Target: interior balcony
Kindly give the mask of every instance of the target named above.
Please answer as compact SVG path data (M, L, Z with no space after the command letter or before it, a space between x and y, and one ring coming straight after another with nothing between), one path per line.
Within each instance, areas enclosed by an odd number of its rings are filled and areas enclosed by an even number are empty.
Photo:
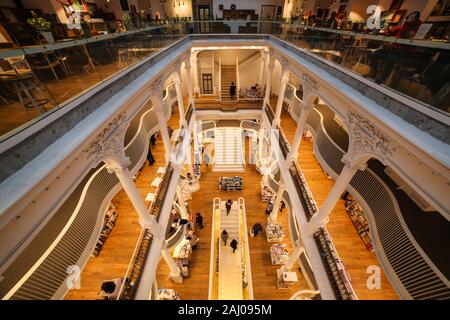
M213 230L214 198L245 198L245 208L240 207L243 247L248 295L256 299L289 299L299 291L312 290L314 299L445 299L449 297L447 253L443 245L448 242L449 180L448 115L445 104L446 90L443 82L435 95L405 89L405 82L394 73L382 81L361 76L359 70L348 70L354 57L340 39L293 31L288 27L259 25L262 34L205 35L189 33L189 24L164 26L164 35L156 34L159 27L122 36L95 39L77 44L88 56L99 55L81 73L73 72L53 80L43 81L27 68L28 91L44 84L37 98L31 94L31 107L6 95L7 122L2 122L0 204L0 275L0 294L5 299L94 299L104 279L123 279L117 299L158 299L157 287L176 290L183 299L207 299L214 284L214 260L216 235ZM231 128L244 134L241 146L244 150L243 191L218 191L218 181L225 173L213 172L219 128ZM170 229L174 222L173 209L193 223L196 212L202 212L205 228L194 228L199 241L191 256L190 275L182 279L175 252L187 232L184 228ZM267 218L274 219L284 226L284 238L279 242L290 254L280 254L287 260L277 266L270 258L269 243L260 236L245 238L258 221L266 227ZM340 195L347 191L366 213L373 253L356 230ZM90 257L96 247L111 201L118 211L118 220L99 257ZM260 197L265 186L273 193L274 201L284 199L285 211L265 216L267 205ZM371 291L365 287L367 268L373 265L380 267L382 290ZM71 290L66 286L67 268L74 265L82 270L82 290ZM74 49L71 45L55 44L47 48L21 49L25 55ZM440 58L433 60L429 50L446 53L446 49L426 43L424 55L434 68L442 64ZM278 272L285 272L298 280L287 290L279 289ZM177 188L188 180L187 172L196 176L199 189L184 193ZM153 166L145 166L150 149L150 138L160 132L153 155L156 161ZM336 268L343 268L341 274L334 273L324 249L336 252ZM110 60L101 62L103 48L100 44L109 44ZM320 232L331 238L330 247L320 247ZM422 74L426 79L428 66L415 66ZM195 141L199 135L205 140L203 149ZM237 88L234 96L230 89L231 81ZM107 265L112 267L105 273L99 273ZM209 160L203 163L204 149Z

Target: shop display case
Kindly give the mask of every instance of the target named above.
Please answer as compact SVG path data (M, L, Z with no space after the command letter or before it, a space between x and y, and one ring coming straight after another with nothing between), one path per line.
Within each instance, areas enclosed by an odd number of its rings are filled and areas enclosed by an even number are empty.
M160 288L162 289L158 289L158 300L180 300L180 297L178 293L173 289L172 289Z
M242 177L236 176L232 177L221 177L219 180L219 190L224 191L241 191L243 188L243 181Z
M92 253L91 256L95 257L98 256L105 242L112 230L115 224L118 214L115 206L111 203L106 211L105 216L104 224L100 236Z
M368 222L363 210L355 200L347 200L345 204L345 208L347 213L352 221L357 231L365 245L367 249L373 253L374 249L372 242L371 235L370 235Z
M288 254L287 245L285 244L275 244L271 246L270 250L271 260L273 265L282 265L286 263L289 257Z
M346 271L342 262L337 253L330 236L325 228L321 228L313 234L329 279L337 299L342 300L357 300L356 296L353 290L349 276Z
M266 227L266 231L267 241L270 242L279 242L283 240L285 236L284 230L282 225L277 223L273 224L272 223L268 223Z

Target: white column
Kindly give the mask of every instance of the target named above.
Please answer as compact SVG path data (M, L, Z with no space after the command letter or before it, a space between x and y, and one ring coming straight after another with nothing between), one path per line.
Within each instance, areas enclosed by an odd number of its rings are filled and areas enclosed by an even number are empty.
M189 214L187 213L186 204L181 187L179 186L181 185L177 185L176 192L177 197L181 212L181 215L182 219L189 219Z
M190 59L186 59L185 62L185 68L188 79L187 80L188 91L189 99L188 108L190 104L192 107L194 107L194 103L192 83L192 77L191 68Z
M258 84L259 82L260 86L263 86L264 77L264 73L266 66L267 53L268 54L265 50L262 50L261 53L261 61L260 66L259 79Z
M170 254L165 241L164 240L163 246L161 252L161 254L169 267L170 271L169 278L175 283L182 283L183 279L180 268L178 266L171 255Z
M307 233L312 234L317 231L318 228L324 226L330 214L339 200L354 176L358 170L363 170L367 167L366 163L349 161L348 156L344 154L343 161L345 164L341 172L332 189L328 195L323 205L316 214L312 217L307 226Z
M107 170L111 173L114 172L120 181L123 188L127 194L132 204L139 216L139 222L142 228L149 229L153 236L158 238L163 236L163 230L158 224L154 216L149 213L144 201L139 193L138 189L135 185L130 173L127 167L127 162L124 162L124 164L119 164L118 162L110 160L105 160Z
M286 68L282 67L281 76L281 82L279 90L276 109L274 123L273 121L273 126L277 125L280 123L280 119L281 115L283 102L286 88L289 81L289 72Z
M198 75L198 65L197 61L198 61L197 57L199 52L193 52L191 56L192 76L193 81L194 79L194 95L200 96L200 89Z
M263 106L268 105L270 102L271 88L272 76L274 68L274 59L272 55L269 59L268 65L267 65L266 84L266 88L264 101Z
M186 163L188 166L188 171L191 175L193 174L193 170L192 165L193 164L192 157L192 142L190 138L190 141L188 145L188 148L186 154Z
M297 241L295 247L294 245L294 250L286 262L279 270L282 272L289 272L297 261L302 253L305 252L305 249L298 244L298 242Z
M286 185L282 183L280 183L278 192L277 193L273 209L268 219L269 222L272 223L276 223L277 221L278 213L283 196L283 194L286 188Z
M297 123L297 126L293 143L291 147L290 153L288 157L291 161L296 160L298 157L299 148L301 143L306 122L308 117L310 113L313 108L313 103L312 99L307 99L304 101L306 101L301 111L300 117Z
M170 155L172 146L168 131L167 123L165 118L163 106L164 106L163 96L162 95L162 90L161 92L154 96L152 100L155 110L158 121L160 127L160 131L162 136L163 143L165 148L165 156L167 162L169 158L170 160Z
M186 124L185 113L183 97L181 85L181 80L179 75L177 74L174 82L177 96L177 101L180 117L180 128L184 126L185 128Z

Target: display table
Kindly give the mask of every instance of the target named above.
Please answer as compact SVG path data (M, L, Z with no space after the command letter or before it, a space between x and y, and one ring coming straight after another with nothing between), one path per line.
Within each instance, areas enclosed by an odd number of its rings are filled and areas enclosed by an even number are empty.
M298 281L297 273L295 272L284 272L279 269L277 269L277 285L279 289L288 288L293 284Z
M164 167L158 167L157 172L159 174L164 174L166 172L166 168Z
M158 289L158 300L180 300L179 294L173 289L169 289L161 288L163 289Z
M285 236L284 230L282 225L277 223L273 224L272 223L268 223L266 227L266 231L267 239L268 242L279 242L283 240Z
M158 187L162 180L160 177L157 177L152 181L151 186L156 187Z
M273 265L282 265L286 263L289 257L288 254L287 245L285 244L275 244L271 246L270 250L271 260Z
M242 177L238 176L233 176L235 177L220 177L219 182L219 190L226 191L239 191L243 189L243 181Z
M185 238L184 239L180 241L180 242L174 249L173 254L173 258L176 259L189 259L192 251L192 247L190 243L190 241Z

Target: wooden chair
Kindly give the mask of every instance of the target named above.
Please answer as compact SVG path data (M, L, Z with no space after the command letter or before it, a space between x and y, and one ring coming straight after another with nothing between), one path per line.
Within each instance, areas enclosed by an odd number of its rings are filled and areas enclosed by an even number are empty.
M55 78L55 79L59 81L59 78L55 70L55 68L59 66L67 78L69 74L69 72L65 63L64 57L61 57L53 51L47 52L29 55L28 54L26 58L33 70L37 71L46 70L50 70Z

